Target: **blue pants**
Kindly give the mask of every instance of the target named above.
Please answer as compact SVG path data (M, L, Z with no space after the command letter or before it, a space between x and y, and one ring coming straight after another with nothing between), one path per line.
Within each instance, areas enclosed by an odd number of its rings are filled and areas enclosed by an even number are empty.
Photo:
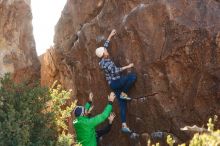
M125 123L126 121L126 115L127 101L123 99L120 99L120 96L121 92L128 93L128 91L132 86L136 80L137 77L135 73L129 73L129 74L125 76L121 76L121 78L120 79L111 81L110 86L111 88L114 92L117 98L120 108L120 115L122 123Z

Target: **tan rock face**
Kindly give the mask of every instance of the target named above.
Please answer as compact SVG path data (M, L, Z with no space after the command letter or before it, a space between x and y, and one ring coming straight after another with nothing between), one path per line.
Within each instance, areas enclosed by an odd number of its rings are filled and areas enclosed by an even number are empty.
M101 111L106 102L106 98L101 98L110 91L103 74L98 65L98 60L94 53L96 48L103 45L104 41L112 29L116 28L118 33L112 41L110 46L112 59L119 65L125 65L134 61L135 66L134 70L138 75L138 80L134 87L129 94L132 96L141 96L156 92L159 94L140 100L134 100L128 104L128 123L130 127L139 133L151 133L158 130L174 134L181 140L188 140L188 134L180 131L179 128L188 125L197 124L200 126L205 123L209 117L215 114L220 114L220 47L219 43L220 19L220 2L213 0L199 0L195 1L187 0L125 0L115 1L93 0L88 1L84 0L79 1L69 0L56 27L55 44L55 48L50 51L44 56L42 72L42 84L49 85L55 80L59 80L66 88L72 88L74 96L78 97L80 103L85 103L88 92L93 91L97 98L95 99L96 113ZM119 120L117 102L114 107L118 117L113 129L108 138L104 138L103 145L125 146L132 145L132 141L127 136L122 134L119 130L121 127ZM143 146L144 140L141 140Z
M14 80L17 81L40 78L39 77L40 64L38 60L35 48L35 43L32 32L32 17L30 5L30 0L1 0L0 3L0 60L0 76L2 76L8 72L13 73Z

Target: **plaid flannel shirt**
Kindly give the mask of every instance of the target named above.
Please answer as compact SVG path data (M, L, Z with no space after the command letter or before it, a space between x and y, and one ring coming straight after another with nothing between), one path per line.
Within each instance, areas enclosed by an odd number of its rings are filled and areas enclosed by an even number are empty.
M111 59L108 59L102 58L100 62L99 63L100 67L105 73L106 80L107 80L109 84L110 84L112 80L115 80L120 79L120 72L122 72L122 68L121 67L117 67ZM104 47L107 49L109 47L109 43L111 43L107 40L106 42L105 40Z

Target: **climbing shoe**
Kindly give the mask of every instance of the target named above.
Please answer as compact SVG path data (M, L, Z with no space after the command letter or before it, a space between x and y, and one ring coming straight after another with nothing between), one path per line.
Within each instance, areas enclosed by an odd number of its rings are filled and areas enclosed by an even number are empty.
M120 99L129 100L131 100L130 96L129 98L128 95L126 93L122 92L120 96Z
M122 127L121 131L122 129L122 132L127 133L131 133L132 131L127 127Z

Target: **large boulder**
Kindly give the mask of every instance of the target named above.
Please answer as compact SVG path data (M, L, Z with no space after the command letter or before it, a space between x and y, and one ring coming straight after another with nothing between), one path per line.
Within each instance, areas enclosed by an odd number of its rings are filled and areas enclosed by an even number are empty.
M153 96L148 97L144 99L134 100L128 104L128 123L130 127L139 133L151 133L159 130L176 135L180 140L184 141L188 139L190 134L179 131L182 126L196 124L201 127L211 115L220 114L220 26L220 2L215 0L199 0L195 1L187 0L119 0L121 1L114 0L110 1L106 0L68 0L61 17L56 27L56 32L54 40L55 46L45 54L42 60L42 85L51 85L56 79L66 88L73 89L73 97L77 97L80 104L85 103L89 92L93 91L97 98L95 97L96 113L101 112L106 102L106 96L110 91L103 74L98 65L98 59L94 53L96 48L103 45L104 41L114 27L118 33L111 42L110 51L112 58L117 64L122 66L132 62L136 65L133 71L137 73L138 77L137 82L129 94L133 97L138 97L145 96L152 93L158 93ZM133 145L130 139L119 131L121 126L118 112L117 103L114 107L118 117L116 122L110 135L102 141L103 145L108 146L124 146Z
M40 65L36 52L35 47L35 43L32 30L32 15L31 11L30 0L0 0L0 69L0 77L4 76L5 73L12 73L14 80L20 82L18 81L39 79Z

